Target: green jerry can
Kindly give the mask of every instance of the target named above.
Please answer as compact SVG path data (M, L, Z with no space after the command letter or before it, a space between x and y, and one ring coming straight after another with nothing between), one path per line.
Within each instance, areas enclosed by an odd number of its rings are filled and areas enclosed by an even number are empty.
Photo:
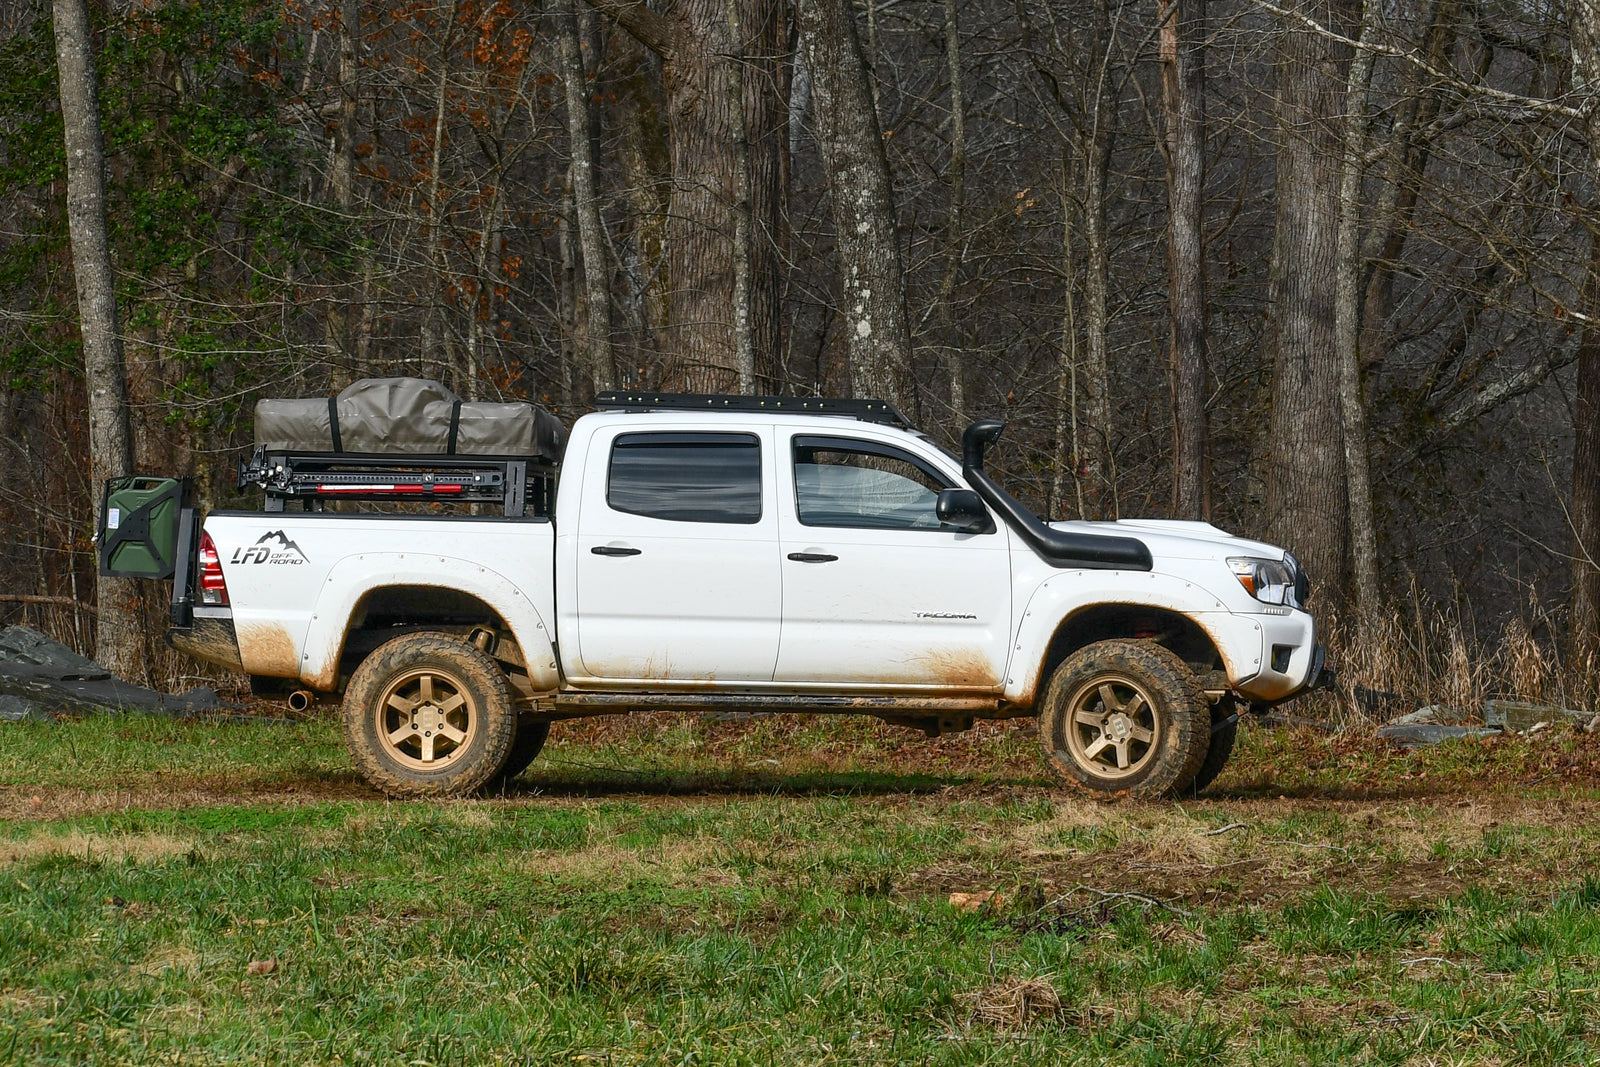
M108 480L104 489L97 538L101 575L131 578L168 579L175 573L180 536L179 527L186 494L184 481L178 479L136 476Z

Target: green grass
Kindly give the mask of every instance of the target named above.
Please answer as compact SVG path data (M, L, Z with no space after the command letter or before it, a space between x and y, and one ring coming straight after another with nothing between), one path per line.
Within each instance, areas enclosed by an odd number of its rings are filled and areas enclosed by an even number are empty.
M725 725L663 717L561 728L531 773L505 796L439 804L396 804L374 796L350 771L335 724L207 725L128 717L2 728L0 751L0 1063L637 1063L1532 1064L1600 1062L1600 832L1590 738L1451 746L1405 755L1353 740L1249 729L1216 797L1171 804L1093 803L1049 786L1020 725L930 742L866 722L769 720ZM954 906L951 892L998 892L976 912Z

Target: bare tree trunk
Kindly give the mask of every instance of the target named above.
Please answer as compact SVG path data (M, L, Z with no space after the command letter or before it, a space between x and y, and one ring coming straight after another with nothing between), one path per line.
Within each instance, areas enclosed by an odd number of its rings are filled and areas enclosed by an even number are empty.
M1204 519L1208 511L1206 466L1207 444L1206 411L1207 348L1206 279L1203 241L1205 120L1204 0L1161 0L1160 48L1168 173L1169 367L1173 408L1173 518Z
M1584 326L1578 352L1577 394L1574 409L1574 438L1573 482L1570 512L1573 538L1572 563L1572 619L1569 659L1585 692L1592 694L1600 684L1600 328L1593 320ZM1593 234L1585 305L1589 315L1600 319L1600 234Z
M557 292L559 317L561 325L560 357L561 403L565 411L573 411L581 401L578 381L580 369L584 378L591 376L587 354L578 340L583 331L575 278L577 270L572 217L575 213L571 186L572 172L570 166L563 190L558 228L558 242L559 270Z
M950 202L945 270L941 281L938 304L946 336L944 367L949 383L950 406L958 426L964 421L967 406L964 361L959 343L958 328L951 304L964 252L963 220L965 203L966 143L957 0L944 0L946 59L950 90L951 130L950 145Z
M1374 618L1379 594L1377 548L1369 465L1365 401L1362 388L1359 344L1361 283L1363 271L1361 252L1361 192L1368 135L1367 103L1375 56L1367 46L1375 36L1377 15L1368 2L1364 11L1358 47L1350 65L1346 95L1344 143L1339 199L1335 324L1335 356L1338 364L1339 396L1346 464L1349 535L1357 626L1364 636Z
M670 312L665 271L668 197L671 181L664 115L665 105L652 74L652 57L628 34L619 34L608 48L607 91L616 101L613 112L616 129L610 158L617 169L621 196L618 202L624 212L620 272L626 287L623 306L630 335L627 352L613 349L619 372L618 384L642 385L658 380L662 353L668 348ZM595 34L587 34L593 52L599 45ZM594 23L599 24L598 13L592 13Z
M586 315L582 319L575 346L580 349L590 386L597 392L615 386L617 369L611 347L610 274L606 236L597 198L595 175L595 150L590 119L589 91L580 42L580 26L575 0L568 0L559 20L559 45L562 62L571 157L570 183L583 264Z
M427 229L425 267L429 280L429 299L421 332L419 356L425 367L431 359L442 370L450 364L438 350L443 346L442 295L445 283L446 266L441 257L443 223L440 195L450 64L450 51L455 20L456 0L451 0L443 22L444 28L439 47L435 111L430 166L426 197ZM457 381L455 385L459 388L465 383Z
M1363 247L1364 272L1366 276L1359 347L1363 368L1385 362L1389 340L1387 330L1397 264L1411 232L1423 176L1431 156L1432 140L1417 133L1435 119L1444 93L1436 86L1426 84L1426 75L1409 66L1397 116L1391 128L1385 178L1373 214L1373 227ZM1442 69L1456 40L1457 0L1438 0L1428 5L1425 18L1424 59L1432 69Z
M1084 518L1084 499L1082 481L1079 475L1082 458L1077 415L1077 368L1078 354L1075 297L1075 272L1073 254L1073 207L1067 163L1063 158L1061 169L1062 233L1062 256L1064 283L1062 339L1057 358L1057 390L1054 435L1054 461L1052 465L1051 497L1048 510L1051 518L1061 517L1065 509L1065 473L1070 467L1074 487L1077 517Z
M739 0L726 0L726 13L730 46L728 79L733 196L732 213L734 223L732 257L733 281L732 301L734 354L738 375L738 391L746 396L756 394L757 367L752 334L752 311L750 302L751 268L750 163L744 109L744 81L745 43L740 19Z
M83 341L93 492L107 479L130 475L132 454L126 380L106 216L105 169L91 30L85 0L53 0L53 15L67 171L67 210ZM126 678L143 678L146 668L137 592L132 580L101 578L98 585L95 658L111 672Z
M1341 143L1334 124L1340 111L1348 49L1287 18L1281 24L1276 76L1278 148L1276 168L1277 211L1270 283L1271 341L1274 366L1268 450L1267 533L1272 539L1293 549L1306 562L1308 571L1340 600L1345 590L1347 540L1345 458L1338 402L1338 368L1329 355L1333 350ZM1348 17L1335 17L1333 27L1343 33Z
M1585 324L1579 348L1577 398L1573 416L1575 433L1571 517L1573 529L1573 576L1570 660L1584 690L1594 693L1600 662L1600 324L1600 233L1591 227L1591 250L1584 305L1590 320ZM1592 175L1600 189L1600 13L1591 0L1569 0L1567 7L1574 62L1574 89L1581 88Z
M815 130L831 194L842 283L842 311L849 347L853 390L857 396L876 396L905 407L913 399L903 278L891 181L881 131L872 105L868 74L848 0L800 0L797 9L815 101Z
M329 191L345 225L350 225L354 202L356 159L357 118L360 97L359 74L360 0L339 0L340 22L338 33L340 106L329 176ZM351 312L353 280L347 277L335 287L326 312L325 340L333 366L333 388L341 388L359 375Z
M631 0L587 0L612 17L662 59L667 102L672 182L666 219L665 280L670 317L663 360L663 387L705 392L728 392L738 387L739 377L733 322L734 163L728 150L735 121L730 64L723 59L732 49L726 0L671 0L661 13ZM781 332L778 308L781 277L777 238L782 229L779 202L783 105L780 57L787 41L783 7L774 0L738 0L746 57L742 65L744 141L749 150L750 279L749 298L751 328L758 378L771 376L767 365L780 349Z
M1082 208L1085 246L1084 301L1085 358L1081 381L1084 400L1084 432L1088 439L1083 449L1079 469L1087 490L1084 518L1117 518L1118 508L1112 445L1112 426L1109 389L1109 315L1107 287L1110 265L1106 226L1106 186L1111 154L1111 139L1101 127L1098 102L1085 140Z

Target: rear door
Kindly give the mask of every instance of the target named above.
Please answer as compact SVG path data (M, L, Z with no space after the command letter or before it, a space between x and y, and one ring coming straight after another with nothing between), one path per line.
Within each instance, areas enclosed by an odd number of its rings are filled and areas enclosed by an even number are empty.
M782 616L771 430L639 430L610 428L598 431L590 449L580 509L575 570L579 659L590 682L635 687L658 683L730 684L772 681Z
M1002 525L987 533L965 533L943 526L934 511L939 491L958 483L924 457L880 440L779 430L784 459L780 527L783 576L783 633L775 676L778 682L991 692L1003 683L1008 660L1011 599L1008 533Z

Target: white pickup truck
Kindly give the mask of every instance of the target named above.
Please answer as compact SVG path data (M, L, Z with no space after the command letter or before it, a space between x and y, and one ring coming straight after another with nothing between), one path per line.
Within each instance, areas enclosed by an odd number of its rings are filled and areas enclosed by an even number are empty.
M651 709L865 713L935 734L969 728L975 719L1037 716L1045 762L1065 780L1101 792L1173 797L1206 787L1232 750L1239 709L1281 702L1317 684L1323 665L1302 570L1284 549L1235 537L1203 522L1042 522L984 473L983 456L1004 425L987 419L966 430L963 457L951 455L881 402L611 394L573 426L551 493L529 489L520 516L342 513L319 510L216 511L184 533L195 551L177 567L172 645L250 674L261 692L277 686L300 702L342 694L345 736L360 771L393 796L457 796L523 771L557 719ZM352 482L310 481L319 493L399 492L402 480L369 470ZM446 489L421 459L398 469Z

